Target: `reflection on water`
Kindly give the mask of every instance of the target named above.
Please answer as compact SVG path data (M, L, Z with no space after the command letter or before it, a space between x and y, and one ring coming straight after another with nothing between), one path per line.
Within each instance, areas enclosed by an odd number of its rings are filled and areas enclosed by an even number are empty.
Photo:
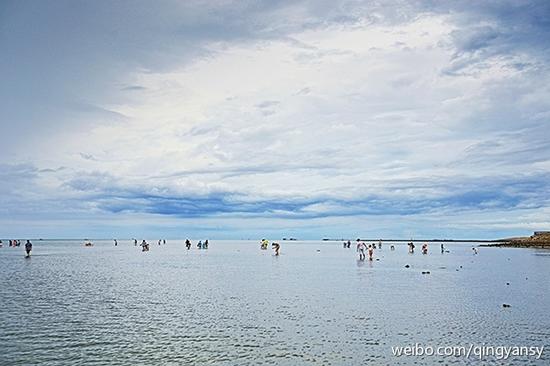
M406 346L416 342L433 346L462 345L466 344L544 346L550 351L550 258L545 251L516 249L482 248L477 256L472 254L471 245L447 244L448 253L441 254L437 245L431 245L429 255L408 255L406 245L398 245L391 252L388 245L375 251L375 261L358 261L355 249L343 249L341 243L313 242L282 242L281 256L275 258L271 250L261 251L257 242L212 241L209 250L185 249L184 241L170 241L164 246L152 245L150 251L143 253L129 241L120 241L116 248L111 241L95 242L95 247L87 248L76 242L35 241L32 259L25 259L21 248L0 248L1 283L0 288L0 365L65 365L79 363L98 365L173 364L255 365L262 364L287 365L434 364L485 364L474 359L433 357L393 357L390 346ZM524 357L512 358L510 364L549 364L550 355L538 361ZM511 304L512 308L502 308L503 303Z

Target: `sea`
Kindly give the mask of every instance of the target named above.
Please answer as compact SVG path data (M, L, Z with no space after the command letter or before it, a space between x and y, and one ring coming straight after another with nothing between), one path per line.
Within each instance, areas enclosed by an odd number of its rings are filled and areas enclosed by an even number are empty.
M34 240L31 258L24 258L24 240L19 248L0 247L0 365L362 365L550 365L550 250L480 247L477 256L472 250L476 243L446 243L442 254L439 243L430 243L427 255L420 254L420 244L416 244L416 253L409 254L405 243L386 243L374 251L374 261L360 261L354 245L348 250L338 241L281 241L281 254L275 257L273 249L261 250L259 240L211 240L208 249L186 248L183 240L167 240L165 245L157 245L158 239L150 239L150 251L144 252L130 240L119 239L117 247L112 240L93 240L94 247L85 247L82 240ZM535 355L535 347L544 348L541 355Z

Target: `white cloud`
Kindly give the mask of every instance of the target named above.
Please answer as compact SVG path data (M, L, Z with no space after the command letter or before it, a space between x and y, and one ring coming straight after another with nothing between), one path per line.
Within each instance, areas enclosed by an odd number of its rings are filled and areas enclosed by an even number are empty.
M375 224L388 228L387 219L419 223L426 234L434 216L456 203L448 197L474 191L490 190L483 181L502 189L501 177L538 179L548 171L550 152L547 129L549 92L546 60L530 50L513 51L510 39L502 35L499 22L491 19L469 29L458 15L422 10L408 14L372 13L367 17L361 8L347 21L320 21L309 6L296 5L259 13L264 36L252 36L245 32L234 37L215 35L199 37L200 57L187 57L178 62L179 49L168 55L170 67L131 67L114 80L104 99L91 100L78 110L86 115L84 124L74 115L76 125L50 134L37 134L3 162L27 162L37 169L64 167L60 170L35 175L32 191L43 199L57 199L57 213L91 210L99 216L117 208L129 214L127 205L133 202L151 215L157 215L143 196L161 197L166 206L176 205L164 214L177 216L177 199L214 197L218 205L242 205L243 209L212 209L209 204L205 216L215 216L229 225L239 226L236 215L258 214L246 220L259 226L292 225L281 216L318 215L292 224L304 228L322 225L338 230L350 229L362 215L379 214ZM501 210L507 198L519 209L527 194L512 192L509 197L498 196L465 202L458 217L449 216L444 226L451 230L506 227L532 228L533 223L544 223L541 214L547 206L529 208L528 222L514 227L513 218ZM475 217L477 211L496 213L506 221L494 223ZM302 14L310 22L299 27L290 15ZM286 204L281 207L261 204L280 201ZM212 225L212 218L191 219Z

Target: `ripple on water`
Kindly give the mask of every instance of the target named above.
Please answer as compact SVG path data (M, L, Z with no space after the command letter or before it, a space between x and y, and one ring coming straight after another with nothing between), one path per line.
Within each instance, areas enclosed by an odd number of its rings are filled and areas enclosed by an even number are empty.
M391 346L421 343L437 345L460 345L466 343L548 345L550 316L539 310L549 306L548 285L541 285L550 275L547 257L520 250L508 261L509 252L486 251L473 261L467 247L452 247L448 255L410 256L399 251L383 253L383 262L357 264L355 254L338 246L322 245L322 255L312 256L320 244L287 243L283 257L274 258L243 242L213 244L208 251L186 251L176 242L142 253L132 245L114 247L98 241L92 251L70 242L36 244L37 255L28 262L8 252L0 252L0 266L5 276L0 289L0 342L2 349L0 364L27 365L105 364L114 365L159 364L165 365L198 364L225 365L351 365L498 364L489 360L485 363L459 358L391 357ZM513 364L533 364L532 360L517 358ZM513 303L512 309L502 309L502 302ZM432 273L428 276L420 274L426 270ZM538 364L549 364L547 358Z

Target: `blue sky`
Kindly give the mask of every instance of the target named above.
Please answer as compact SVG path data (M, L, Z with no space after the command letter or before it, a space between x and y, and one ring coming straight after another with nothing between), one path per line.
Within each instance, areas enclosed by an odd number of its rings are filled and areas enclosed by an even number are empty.
M492 238L526 234L550 228L550 3L546 1L189 1L55 1L4 1L0 2L0 237L181 237L246 238L295 236L301 238L342 237L464 237Z

